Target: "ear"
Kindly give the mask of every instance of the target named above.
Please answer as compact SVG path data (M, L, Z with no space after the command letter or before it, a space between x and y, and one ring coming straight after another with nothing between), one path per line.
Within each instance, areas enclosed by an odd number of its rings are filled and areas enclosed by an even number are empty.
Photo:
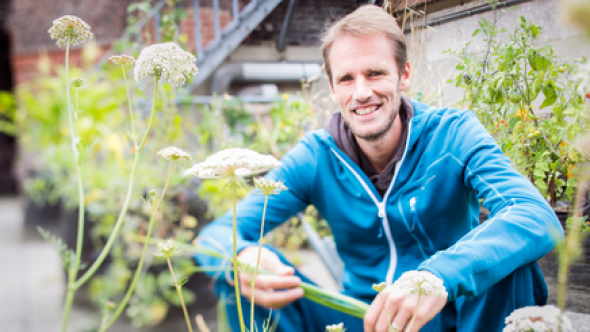
M410 77L411 71L410 62L408 61L407 60L404 73L400 76L399 80L400 84L400 91L404 91L408 89L410 85Z

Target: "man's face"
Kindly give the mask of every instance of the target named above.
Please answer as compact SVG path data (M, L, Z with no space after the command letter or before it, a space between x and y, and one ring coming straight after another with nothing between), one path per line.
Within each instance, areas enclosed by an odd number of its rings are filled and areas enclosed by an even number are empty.
M399 111L401 100L401 91L408 89L410 70L409 63L406 64L406 71L399 77L392 48L386 36L381 34L359 38L345 35L336 40L333 44L329 55L332 72L332 83L330 88L336 102L340 106L343 120L356 137L369 141L374 141L380 138L389 131Z

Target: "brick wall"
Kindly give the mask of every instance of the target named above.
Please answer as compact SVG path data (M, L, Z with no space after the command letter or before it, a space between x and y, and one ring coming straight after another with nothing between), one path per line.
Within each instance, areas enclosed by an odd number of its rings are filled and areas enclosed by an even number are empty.
M52 63L63 63L64 50L57 47L47 34L47 30L51 27L53 19L69 14L79 16L91 26L101 53L107 50L112 42L122 35L125 27L127 5L140 0L56 0L52 1L26 0L17 0L12 3L9 25L12 39L12 51L11 59L15 84L34 78L40 54L45 51ZM300 0L293 17L287 38L288 45L317 45L319 36L326 24L330 23L352 11L366 1L360 0ZM242 44L257 45L277 41L289 3L289 0L284 0ZM212 0L201 0L200 5L201 32L204 47L214 38ZM186 0L179 4L187 10L187 16L181 23L181 33L186 34L189 50L194 52L194 15L191 0ZM220 21L222 30L232 19L232 0L220 0ZM81 50L80 46L71 50L71 56L74 61L79 61ZM239 5L241 10L249 1L240 0ZM153 22L147 28L153 30Z

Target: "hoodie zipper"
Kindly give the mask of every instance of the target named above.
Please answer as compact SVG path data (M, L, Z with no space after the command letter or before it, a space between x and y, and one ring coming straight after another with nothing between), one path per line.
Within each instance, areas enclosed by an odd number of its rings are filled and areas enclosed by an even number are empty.
M386 285L391 285L393 281L393 278L397 263L397 252L387 217L385 204L397 177L399 170L405 159L408 148L412 126L412 121L409 121L408 130L405 149L401 159L396 165L391 183L381 202L376 197L362 178L333 148L330 148L334 154L355 176L369 195L376 205L378 209L378 217L382 218L382 223L388 242L391 258L389 267L386 276Z

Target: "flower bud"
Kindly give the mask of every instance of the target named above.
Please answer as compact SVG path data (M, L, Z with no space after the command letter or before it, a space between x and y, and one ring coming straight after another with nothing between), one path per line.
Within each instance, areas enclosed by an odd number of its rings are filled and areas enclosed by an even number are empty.
M383 282L378 284L374 284L373 283L372 288L379 293L383 291L385 288L387 283Z
M180 253L180 252L177 248L177 244L175 243L177 242L172 239L166 240L168 241L158 243L157 248L158 246L158 251L153 255L164 257L165 259L169 259L174 256Z
M338 324L328 325L327 324L326 329L329 332L344 332L345 330L343 323Z
M79 88L83 86L85 82L84 81L82 78L75 78L70 80L71 84L74 88Z
M110 57L109 59L113 64L126 65L132 65L135 63L135 59L133 57L123 54L121 55L115 55Z

